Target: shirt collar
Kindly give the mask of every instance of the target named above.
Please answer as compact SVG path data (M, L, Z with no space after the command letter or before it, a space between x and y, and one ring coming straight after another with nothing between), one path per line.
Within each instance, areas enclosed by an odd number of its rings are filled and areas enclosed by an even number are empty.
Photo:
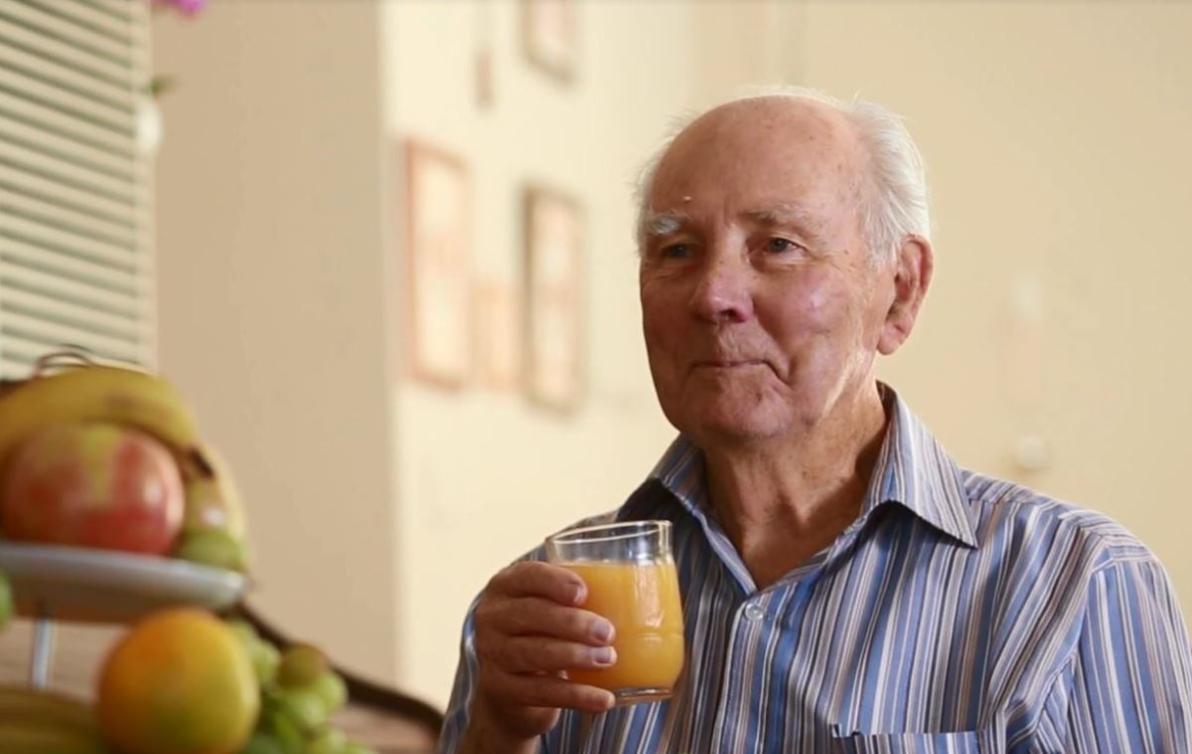
M885 504L898 504L939 531L970 547L976 547L975 513L969 504L961 473L954 461L891 387L878 383L889 420L886 433L861 510L861 519L868 519L874 510ZM661 484L697 519L704 521L709 513L702 451L683 434L673 441L649 477Z
M650 478L658 481L679 500L688 511L702 518L703 512L707 505L707 494L704 476L704 460L702 451L684 435L680 434L671 444L650 474Z
M969 547L976 547L976 514L968 499L962 474L956 463L904 401L887 385L878 383L889 420L887 430L862 508L862 518L884 503L899 504L935 528Z

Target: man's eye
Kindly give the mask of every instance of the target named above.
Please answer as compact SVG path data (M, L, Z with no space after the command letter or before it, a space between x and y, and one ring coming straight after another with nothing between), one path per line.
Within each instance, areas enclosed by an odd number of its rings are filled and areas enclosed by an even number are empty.
M675 243L664 246L660 249L659 255L663 258L674 259L681 259L689 257L692 253L692 249L690 245L685 243Z
M765 250L770 253L780 254L801 249L800 245L788 239L777 237L767 239L765 246Z

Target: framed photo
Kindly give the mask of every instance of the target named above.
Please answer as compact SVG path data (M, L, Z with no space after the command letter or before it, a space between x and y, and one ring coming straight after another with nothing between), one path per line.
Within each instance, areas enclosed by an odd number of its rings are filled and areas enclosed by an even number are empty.
M578 9L576 0L522 0L522 17L524 49L529 61L560 80L569 81L575 77L578 59Z
M524 200L524 217L526 248L526 387L532 400L542 405L562 411L574 410L582 400L586 359L584 331L585 291L583 248L584 238L583 219L577 203L566 195L542 188L528 188Z
M478 359L480 383L485 387L496 392L517 392L522 378L522 323L520 287L503 281L487 280L477 285L475 298L476 334L476 352Z
M467 381L472 365L470 254L471 231L469 174L462 160L444 151L409 139L405 144L406 185L407 277L406 289L409 355L412 374L419 380L446 388L459 388Z

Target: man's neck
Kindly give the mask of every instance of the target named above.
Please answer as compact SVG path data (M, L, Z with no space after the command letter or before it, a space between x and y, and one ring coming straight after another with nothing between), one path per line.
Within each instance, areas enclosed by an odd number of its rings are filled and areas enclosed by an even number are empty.
M759 589L763 589L833 542L859 513L888 423L877 391L859 397L854 405L841 406L816 427L796 438L744 446L705 448L705 470L710 500Z

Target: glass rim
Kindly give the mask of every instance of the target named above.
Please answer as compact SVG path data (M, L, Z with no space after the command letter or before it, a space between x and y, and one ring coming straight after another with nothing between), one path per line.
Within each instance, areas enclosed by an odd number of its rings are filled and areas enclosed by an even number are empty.
M673 523L667 520L640 520L591 525L567 530L548 536L546 542L553 544L564 544L568 545L584 543L595 543L612 542L629 539L646 534L669 531ZM633 529L622 533L617 533L604 536L589 537L583 535L605 531L612 531L618 529Z

